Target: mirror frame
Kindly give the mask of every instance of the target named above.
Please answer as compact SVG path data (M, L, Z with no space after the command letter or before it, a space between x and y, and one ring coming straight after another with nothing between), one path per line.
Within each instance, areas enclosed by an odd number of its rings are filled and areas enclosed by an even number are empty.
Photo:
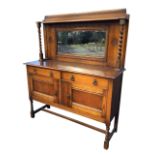
M55 33L56 47L56 55L57 59L76 59L80 61L81 60L88 60L92 61L105 62L107 61L107 56L108 50L107 52L108 46L108 26L103 25L101 26L83 26L77 27L79 26L69 27L58 27L55 29ZM57 37L57 33L61 31L81 31L83 30L90 31L94 31L94 30L98 31L102 31L106 32L105 48L105 56L100 58L101 57L92 57L86 56L84 57L76 55L62 54L58 54L58 48L57 41L58 41Z

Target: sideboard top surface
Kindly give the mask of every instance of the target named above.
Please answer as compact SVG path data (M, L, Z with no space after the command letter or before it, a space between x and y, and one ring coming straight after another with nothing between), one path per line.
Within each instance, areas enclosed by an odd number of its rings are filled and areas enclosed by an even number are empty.
M118 78L117 77L125 70L123 69L118 69L109 67L105 67L101 66L84 64L69 62L58 61L48 60L41 61L37 60L38 61L34 61L25 63L26 65L31 66L35 66L37 67L50 69L62 71L77 73L96 76L112 79Z

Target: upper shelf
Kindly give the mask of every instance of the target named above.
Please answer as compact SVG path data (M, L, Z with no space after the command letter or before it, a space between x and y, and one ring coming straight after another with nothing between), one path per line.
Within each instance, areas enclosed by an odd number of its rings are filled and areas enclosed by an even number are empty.
M92 21L96 21L111 20L115 20L124 19L128 20L130 15L126 14L126 9L120 9L118 10L102 11L93 12L83 13L66 14L58 15L45 16L45 20L44 18L43 23L62 23L67 22L65 23L72 22L80 22L85 21L83 22L89 21L87 22Z
M50 60L45 60L43 61L35 61L26 63L26 65L39 67L44 68L56 70L70 72L78 73L83 74L96 76L112 79L118 78L117 77L125 70L121 69L117 69L109 67L97 66L90 65L86 64L75 63L69 62L56 61Z

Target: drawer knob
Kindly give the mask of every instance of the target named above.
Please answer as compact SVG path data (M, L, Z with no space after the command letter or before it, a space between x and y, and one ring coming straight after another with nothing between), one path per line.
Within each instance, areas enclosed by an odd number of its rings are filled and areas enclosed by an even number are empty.
M98 80L94 79L93 84L95 87L97 85L97 81Z
M75 81L75 79L73 75L70 77L71 82L72 81Z

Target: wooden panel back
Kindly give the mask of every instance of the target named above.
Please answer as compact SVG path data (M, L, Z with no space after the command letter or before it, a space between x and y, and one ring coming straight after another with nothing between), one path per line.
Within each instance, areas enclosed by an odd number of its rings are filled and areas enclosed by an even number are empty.
M45 51L45 55L47 59L51 59L63 61L72 62L83 63L87 64L96 65L109 66L117 68L123 68L124 66L125 56L126 46L128 27L128 20L122 20L107 21L101 22L91 22L87 23L83 22L73 23L68 23L44 24L44 33ZM106 29L108 33L107 36L107 45L106 58L104 59L88 58L84 57L68 56L63 55L59 56L57 53L57 40L56 33L57 29L69 30L72 29L93 29L96 27L102 29L102 28Z

